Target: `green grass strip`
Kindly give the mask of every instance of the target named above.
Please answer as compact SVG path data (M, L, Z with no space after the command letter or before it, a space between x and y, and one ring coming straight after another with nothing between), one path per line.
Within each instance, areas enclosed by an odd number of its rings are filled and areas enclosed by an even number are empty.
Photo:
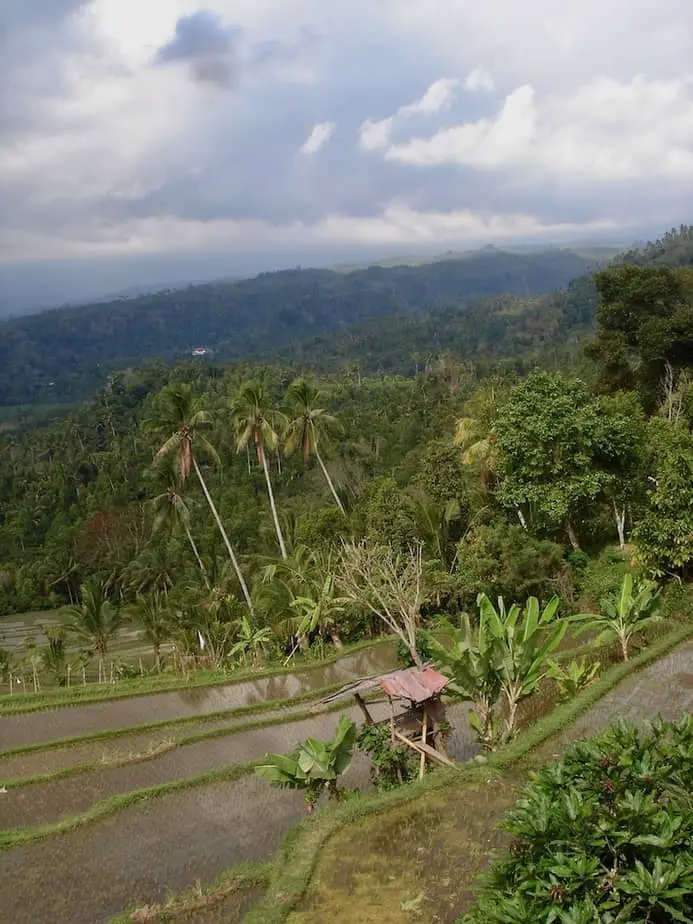
M210 885L203 889L198 885L170 897L162 904L140 906L130 911L123 912L109 919L108 924L139 924L171 921L181 914L187 915L217 905L236 893L251 889L266 888L271 877L271 865L266 863L247 863L235 866L224 872Z
M314 670L332 665L342 659L364 650L395 642L391 636L384 636L379 638L360 641L351 644L323 659L312 661L296 660L290 668L284 663L268 668L248 668L230 675L219 672L200 672L186 679L180 675L140 678L118 681L117 685L103 684L76 685L69 688L57 688L50 692L7 694L0 694L0 716L23 714L51 709L174 692L180 690L186 690L222 686Z
M333 684L297 695L288 699L272 700L247 706L237 707L210 713L200 716L187 716L109 730L104 732L94 732L83 735L64 738L17 747L0 751L0 759L56 749L68 748L76 745L101 741L114 740L131 735L197 724L202 725L221 720L240 718L261 714L270 711L286 709L309 702L316 701L341 688L346 681L340 681Z
M347 825L372 814L403 805L429 792L450 785L459 786L462 779L471 782L480 782L516 763L581 716L600 699L630 675L662 657L693 634L693 625L684 625L649 646L628 662L615 665L585 690L519 735L515 741L491 757L487 765L466 764L457 772L449 770L434 771L423 779L396 790L325 807L314 816L303 820L287 835L273 865L273 875L266 895L246 916L244 924L283 924L305 895L315 870L319 854L327 840Z

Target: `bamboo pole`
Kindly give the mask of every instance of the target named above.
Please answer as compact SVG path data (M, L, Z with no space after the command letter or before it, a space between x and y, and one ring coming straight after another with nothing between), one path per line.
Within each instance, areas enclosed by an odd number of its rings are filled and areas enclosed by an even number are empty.
M457 765L451 760L445 757L433 748L426 744L414 742L398 732L394 730L394 737L420 754L422 753L440 762L449 767L456 768Z

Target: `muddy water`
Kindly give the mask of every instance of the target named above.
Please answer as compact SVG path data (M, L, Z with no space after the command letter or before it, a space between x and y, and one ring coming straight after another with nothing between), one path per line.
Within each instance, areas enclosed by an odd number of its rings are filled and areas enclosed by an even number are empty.
M197 879L207 885L224 869L240 861L269 859L291 827L306 814L302 793L273 789L254 775L232 784L217 784L133 807L97 825L0 854L0 919L8 924L98 924L124 908L163 901L169 893L192 885Z
M236 763L243 763L262 758L267 753L287 753L300 741L309 737L328 738L334 733L340 713L330 713L297 722L289 722L183 746L145 761L127 766L104 768L75 776L15 789L10 788L0 799L0 830L48 823L85 810L95 803L109 796L170 781L189 778ZM466 718L467 706L460 704L448 709L448 717L454 729L447 746L451 756L459 760L467 759L474 754L475 748ZM380 703L370 708L375 719L383 719L389 715L389 707ZM357 707L345 708L343 712L359 723L361 714Z
M272 700L284 700L328 685L393 668L397 663L395 645L382 645L346 656L333 664L251 681L233 683L224 686L183 690L86 705L66 707L34 713L0 717L0 750L136 725L188 716L199 716L237 707L242 707Z
M310 710L310 702L277 710L271 710L258 715L251 715L244 719L238 716L217 720L206 720L202 718L197 722L123 735L113 739L99 740L57 748L0 757L0 784L6 781L38 775L86 764L113 763L131 761L169 744L174 744L187 737L220 729L237 729L257 721L268 721L279 718L291 721L292 715Z
M693 711L693 642L689 642L625 680L598 702L582 717L531 755L531 763L540 763L559 757L569 743L598 733L621 718L640 724L658 715L670 721L685 713Z

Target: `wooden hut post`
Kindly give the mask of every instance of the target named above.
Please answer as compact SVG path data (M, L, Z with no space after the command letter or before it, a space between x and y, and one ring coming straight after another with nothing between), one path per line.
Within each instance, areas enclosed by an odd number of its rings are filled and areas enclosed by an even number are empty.
M372 716L371 716L363 699L357 692L354 697L357 704L361 710L364 716L366 725L371 727L374 723Z
M422 742L425 746L427 742L428 726L428 713L426 704L424 701L423 708L422 737ZM419 779L423 778L425 771L426 754L422 751L420 758Z

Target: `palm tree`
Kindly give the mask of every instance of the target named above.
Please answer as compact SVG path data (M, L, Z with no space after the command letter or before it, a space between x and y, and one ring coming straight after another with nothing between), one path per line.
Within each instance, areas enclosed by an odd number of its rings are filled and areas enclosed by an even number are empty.
M135 604L132 609L133 615L142 630L144 639L152 645L154 652L155 666L158 673L161 667L160 651L161 647L170 637L171 624L169 612L160 595L156 592L148 596L138 595Z
M316 458L334 499L342 514L346 515L345 511L319 450L319 445L327 443L329 431L335 429L338 425L337 419L321 408L315 406L320 397L319 391L315 386L303 379L297 379L288 387L287 398L292 408L293 415L288 424L285 449L288 456L299 448L302 452L306 466L313 454Z
M287 559L287 551L277 512L271 481L266 451L276 449L279 442L278 430L284 422L283 415L270 408L268 394L263 384L256 381L250 381L243 384L236 398L232 403L232 412L235 425L237 452L242 452L252 443L254 443L259 463L263 469L275 528L282 558Z
M249 611L254 612L250 594L233 549L216 507L212 499L194 453L193 444L198 445L214 462L219 462L218 454L212 445L199 431L212 425L209 413L195 405L190 386L186 384L175 384L163 389L161 395L161 412L158 418L149 421L148 426L156 434L165 440L154 457L160 459L168 455L173 455L182 483L186 480L193 468L225 544Z
M109 644L123 623L123 611L107 599L105 585L95 579L81 586L81 603L65 609L66 619L65 628L79 638L88 642L96 653L99 660L99 676L104 676L104 661L107 655Z
M159 462L156 471L160 484L163 489L152 501L155 512L153 527L155 533L165 526L173 532L182 528L185 533L203 577L206 587L210 588L207 572L190 529L190 523L191 517L190 510L182 495L183 483L173 455L165 455Z

